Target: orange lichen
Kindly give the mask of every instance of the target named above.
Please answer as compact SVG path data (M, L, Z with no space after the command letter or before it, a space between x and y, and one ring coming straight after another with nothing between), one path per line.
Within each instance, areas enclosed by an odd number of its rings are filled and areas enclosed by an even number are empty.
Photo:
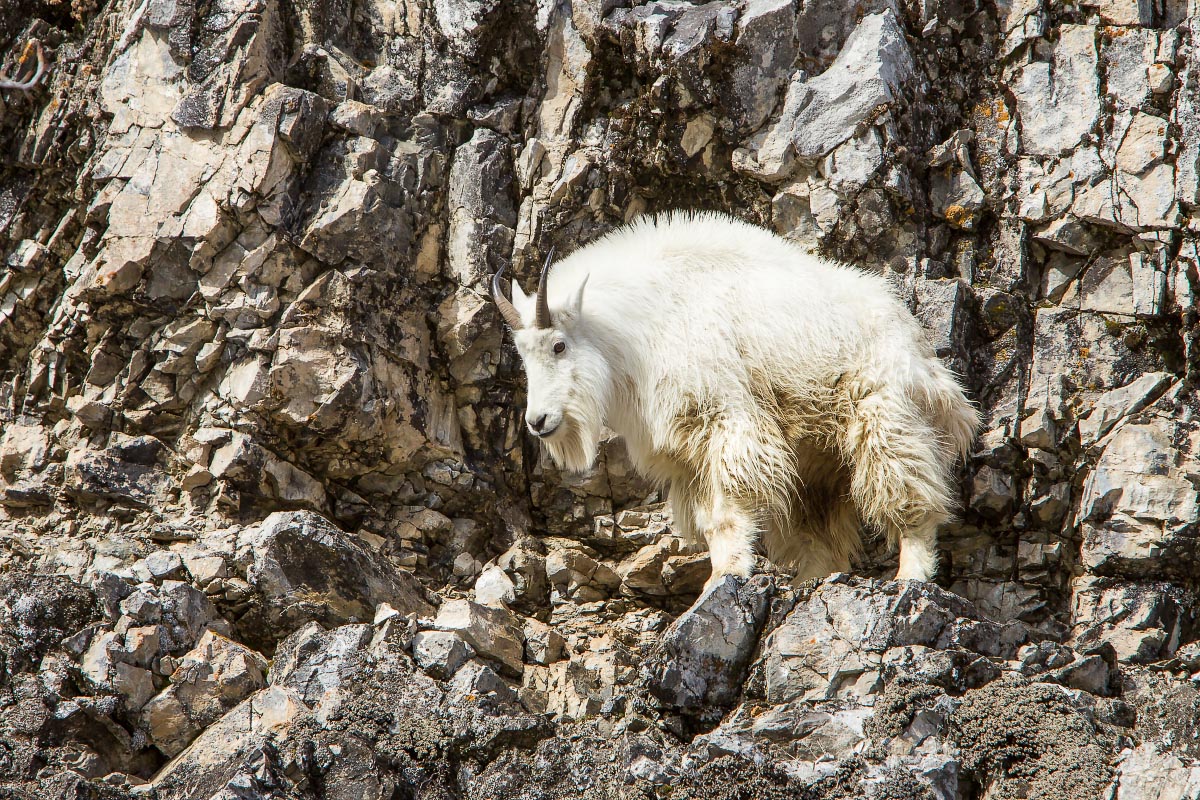
M973 224L975 217L973 213L961 205L954 204L947 207L944 215L948 222L959 228L967 228Z

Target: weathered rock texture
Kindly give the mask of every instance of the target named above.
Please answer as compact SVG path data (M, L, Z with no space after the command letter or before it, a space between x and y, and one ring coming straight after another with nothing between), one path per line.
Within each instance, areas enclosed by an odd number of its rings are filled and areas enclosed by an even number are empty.
M20 87L0 91L0 783L24 797L863 797L1200 797L1198 571L1197 295L1200 276L1200 7L1185 0L716 0L712 2L327 0L0 0L0 71ZM634 475L619 441L608 442L592 474L560 475L522 434L520 369L486 293L486 277L503 265L528 282L551 246L563 253L637 215L677 207L725 210L891 278L984 411L987 427L961 477L962 518L944 531L941 588L877 582L895 567L878 547L850 578L797 587L775 573L721 588L689 611L708 575L707 557L677 535L657 490Z

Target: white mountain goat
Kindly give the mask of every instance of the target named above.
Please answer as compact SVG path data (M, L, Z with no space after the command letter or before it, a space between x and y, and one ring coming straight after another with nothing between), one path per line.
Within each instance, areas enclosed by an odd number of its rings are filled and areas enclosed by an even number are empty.
M492 295L514 338L528 379L527 425L560 467L579 472L594 465L604 424L623 437L636 469L668 488L677 528L709 546L713 581L727 574L748 578L759 539L770 559L808 578L845 570L860 545L860 519L900 545L899 578L929 580L937 567L936 530L953 508L952 470L972 442L980 420L953 374L937 359L918 322L895 296L885 278L811 256L775 234L723 215L677 213L635 222L589 244L552 266L547 258L536 296L527 296L513 283L513 301L505 299L498 274L492 279Z

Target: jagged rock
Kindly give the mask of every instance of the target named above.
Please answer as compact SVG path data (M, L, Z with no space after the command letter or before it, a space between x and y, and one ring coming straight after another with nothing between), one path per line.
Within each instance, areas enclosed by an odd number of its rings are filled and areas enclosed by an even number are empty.
M560 594L577 602L588 602L601 599L609 595L621 582L620 576L610 567L598 561L582 551L571 547L552 548L545 561L547 577L552 585Z
M218 786L234 773L239 765L269 736L283 734L307 709L299 694L287 688L271 686L253 694L204 731L184 750L163 767L149 784L149 788L163 796L184 798L199 796L207 788Z
M506 242L511 242L516 216L508 191L508 185L513 179L504 139L492 131L481 128L456 152L449 176L449 200L450 206L447 254L451 275L463 285L477 285L498 269L501 263L493 253L506 248Z
M261 638L284 634L311 619L330 626L356 620L371 620L378 603L387 602L403 613L432 614L432 609L423 597L423 590L411 576L370 555L364 548L321 516L311 512L276 512L239 539L238 561L245 567L247 580L261 598L259 607L252 613L256 622L267 629L254 632Z
M485 706L514 706L517 700L517 695L490 666L472 658L462 665L450 680L448 698L450 702L460 704L472 704L479 703Z
M177 577L183 570L182 558L176 553L168 551L159 551L147 557L143 562L150 579L161 581L168 578ZM137 568L135 564L135 572Z
M80 663L81 672L98 688L115 692L123 696L130 710L136 711L142 708L154 693L153 676L148 669L135 665L136 655L127 649L124 635L111 631L95 636Z
M742 131L753 132L763 124L774 109L776 95L794 61L796 54L796 9L791 3L778 0L752 0L745 5L737 19L734 43L745 52L754 56L737 65L729 77L729 90L732 97L731 110ZM685 146L689 156L694 155L703 145Z
M971 494L971 507L981 513L993 516L1003 515L1011 509L1015 499L1015 492L1011 477L1005 472L985 466L976 473Z
M638 655L617 636L608 634L590 638L585 649L562 654L561 658L546 666L526 666L520 696L525 707L534 712L549 714L561 721L581 721L602 713L613 714L623 712L629 692L634 688L640 663Z
M663 595L667 594L662 574L666 559L671 555L680 551L682 547L682 541L677 537L665 537L656 543L647 545L621 564L617 571L624 586L634 591L652 595Z
M10 483L15 481L20 472L39 470L45 465L49 441L46 431L38 424L13 424L6 427L0 439L0 476Z
M300 699L322 719L332 717L349 699L351 676L361 668L367 646L372 642L374 630L367 624L345 625L327 631L315 622L310 622L281 642L277 648L270 675L270 685L296 691Z
M1180 644L1182 635L1194 622L1192 591L1164 582L1138 582L1116 583L1111 579L1086 576L1075 581L1072 604L1073 642L1077 647L1090 646L1106 643L1112 647L1122 663L1146 663L1170 656Z
M1040 155L1057 155L1075 146L1092 127L1100 110L1097 70L1096 28L1084 25L1064 25L1061 29L1061 36L1054 50L1053 62L1038 61L1025 65L1013 87L1021 120L1024 149Z
M773 586L766 576L755 576L747 584L729 576L709 587L689 610L680 616L664 634L660 649L645 667L645 677L650 690L665 708L698 717L713 717L740 695L742 680L764 622Z
M1192 528L1200 499L1195 486L1186 476L1193 470L1191 458L1180 464L1170 438L1170 430L1158 425L1125 424L1113 433L1085 484L1079 507L1079 519L1083 525L1084 539L1081 552L1084 563L1097 574L1119 574L1142 576L1172 575L1191 570Z
M910 582L869 583L858 579L831 579L821 584L789 614L783 623L768 636L763 645L764 696L772 703L785 703L797 698L808 700L831 699L846 691L862 694L879 681L886 664L899 655L885 655L897 648L915 648L914 652L960 649L969 651L968 661L988 674L987 657L1012 658L1028 635L1019 624L998 625L981 619L981 615L966 601L929 584ZM953 668L958 680L971 682L972 671L964 665Z
M931 196L935 214L948 222L954 227L966 230L972 230L984 205L985 195L973 176L967 170L952 167L937 173L932 185Z
M1096 9L1105 23L1116 25L1137 25L1150 26L1153 22L1153 8L1151 3L1146 0L1092 0L1081 4L1087 7Z
M323 511L327 506L326 492L323 486L311 476L240 433L231 432L226 443L214 450L206 471L214 478L231 481L243 491ZM249 371L229 373L243 387L231 386L231 390L238 396L240 404L251 405L266 396L268 377L277 375L276 371L268 373L264 364L255 358L244 363Z
M534 619L526 619L524 627L524 635L526 660L535 664L547 665L557 661L562 657L565 641L563 637L553 628Z
M544 610L546 597L550 594L550 583L546 577L546 560L544 555L518 545L514 545L497 558L496 563L512 583L515 607L531 614Z
M931 332L931 340L939 356L944 357L961 352L965 328L964 319L969 296L969 288L959 279L923 280L917 287L918 299L917 315Z
M413 641L413 656L418 666L437 679L446 680L454 676L460 666L474 655L475 651L457 633L448 631L427 631L416 634Z
M1159 752L1154 744L1143 744L1136 748L1123 750L1121 757L1116 796L1122 800L1151 800L1155 798L1178 798L1182 800L1193 800L1200 796L1200 767L1186 764L1175 756Z
M778 121L752 142L748 160L739 167L752 175L768 180L782 180L792 169L794 158L809 161L821 158L851 137L859 126L879 107L892 104L912 76L914 68L912 57L892 10L864 17L847 41L834 63L819 76L806 80L802 72L793 74Z
M204 586L209 584L214 580L228 577L228 565L225 558L219 555L207 555L201 556L183 557L184 565L192 579L197 585Z
M433 625L439 630L456 633L480 655L496 661L504 673L520 676L523 666L523 646L521 630L513 614L503 609L485 606L466 600L451 600L442 604Z
M266 685L267 661L259 654L246 647L209 631L203 635L194 649L180 658L170 677L171 685L146 703L142 710L142 715L155 745L168 756L177 755L201 732L245 698Z
M1140 411L1164 393L1173 381L1173 376L1164 372L1154 372L1142 376L1127 385L1107 392L1095 399L1093 407L1079 422L1079 431L1081 444L1089 446L1097 442L1111 431L1121 419Z
M1022 444L1028 447L1050 450L1054 448L1058 440L1058 426L1053 417L1044 406L1033 410L1031 414L1021 421L1019 438Z
M154 437L125 438L102 453L75 451L68 457L67 466L72 476L72 493L85 500L99 499L139 506L144 506L165 501L174 483L166 471L164 462L166 447Z
M493 605L503 607L507 607L515 603L517 597L515 584L502 569L497 566L493 566L484 570L476 580L474 588L475 601L483 605Z

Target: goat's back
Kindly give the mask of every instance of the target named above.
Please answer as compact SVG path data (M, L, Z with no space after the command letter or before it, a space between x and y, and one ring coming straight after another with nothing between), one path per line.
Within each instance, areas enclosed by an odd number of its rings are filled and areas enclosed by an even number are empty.
M551 307L561 303L587 277L584 310L601 336L644 360L652 373L685 372L693 382L725 384L747 368L787 373L796 381L819 381L844 370L849 362L887 361L889 371L898 363L931 356L923 333L883 277L819 258L764 229L716 213L674 213L654 218L644 218L587 245L557 265L550 275L549 294Z

